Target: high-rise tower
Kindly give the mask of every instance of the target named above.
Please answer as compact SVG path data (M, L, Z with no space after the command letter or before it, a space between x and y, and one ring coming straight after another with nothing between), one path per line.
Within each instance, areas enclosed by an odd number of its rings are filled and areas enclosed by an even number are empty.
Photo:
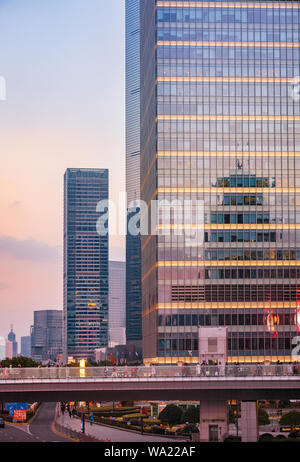
M139 0L126 0L126 187L129 211L128 216L128 221L139 210L137 201L140 199L140 24L140 13ZM126 336L127 344L133 346L136 350L141 352L142 328L141 285L141 237L128 233L126 240Z
M108 169L67 169L64 179L64 337L63 341L65 362L70 356L76 359L87 358L93 358L95 349L108 346L108 234L100 234L97 225L101 213L96 210L99 202L108 200ZM103 203L102 212L106 210L104 201Z
M167 224L160 221L157 228L162 234L142 237L142 280L144 359L153 362L198 361L198 326L228 326L228 345L229 360L242 362L272 360L291 361L292 343L300 327L300 302L298 296L300 269L300 160L299 50L300 4L293 1L229 1L141 0L141 198L150 206L152 200L179 201L190 200L204 203L204 242L189 246L178 230L191 230L197 223L174 223L173 218Z
M13 325L11 325L11 330L8 335L7 340L13 343L12 344L13 352L12 350L13 357L16 357L18 353L18 344L16 340L16 336L13 330Z

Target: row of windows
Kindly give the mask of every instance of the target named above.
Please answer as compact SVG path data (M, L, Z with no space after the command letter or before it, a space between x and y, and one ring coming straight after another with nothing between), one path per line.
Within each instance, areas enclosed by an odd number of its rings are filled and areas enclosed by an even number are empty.
M173 326L239 326L249 325L256 326L267 326L268 321L270 318L267 313L265 314L248 314L244 313L236 314L230 313L226 314L222 313L215 313L211 314L176 315L178 314L170 315L158 315L158 326ZM284 325L291 326L295 325L295 314L291 313L277 313L272 316L276 316L275 321L280 325Z
M231 354L236 351L251 351L260 354L264 354L268 351L273 351L274 354L277 351L286 351L290 356L292 345L292 338L271 338L269 333L268 337L259 336L257 333L257 336L249 338L236 338L228 339L228 353ZM188 352L192 350L194 353L198 351L198 339L160 339L158 342L158 350L168 352L173 351Z
M188 186L188 181L193 186L200 188L203 187L223 188L223 186L217 186L216 181L216 175L215 170L197 169L198 170L193 169L188 165L183 173L178 173L179 169L176 168L172 171L162 170L158 172L158 186L177 186L179 187L184 185ZM294 206L300 204L299 194L289 193L283 193L280 189L277 193L275 189L273 189L271 194L268 190L264 196L264 204L268 206ZM285 172L277 176L276 182L278 187L283 187L287 188L297 186L295 187L300 187L300 179L299 170L289 171L290 175L285 174ZM199 191L198 196L194 193L196 200L204 200L205 205L219 206L224 205L224 199L222 194L217 194L214 188L214 193L210 194Z
M277 232L263 231L219 231L221 232L213 231L210 232L205 232L205 242L220 242L218 243L229 242L251 243L260 242L277 242ZM280 233L278 240L282 240L282 233Z
M232 175L229 177L225 177L217 178L216 187L246 187L263 188L276 187L276 179L274 178L270 179L266 177L262 178L258 177L255 175Z
M249 260L253 261L260 260L300 260L300 251L292 250L277 250L267 249L261 250L229 249L225 250L217 249L205 250L205 261L225 261L229 260L234 261L245 261Z
M187 22L218 23L232 23L255 24L279 24L283 25L288 24L298 24L300 21L300 10L287 8L286 9L266 8L224 8L218 7L212 8L186 7L182 8L176 7L159 7L157 11L157 21L168 22Z
M233 134L231 135L254 133L257 135L263 134L273 138L274 133L284 136L300 133L300 124L296 120L291 122L283 121L263 121L259 120L253 121L249 120L245 121L233 121L225 120L221 121L215 120L200 120L196 121L192 120L188 121L178 120L158 120L158 135L162 133L175 133L182 136L197 133L198 137L202 133L206 134L222 135ZM287 168L284 163L291 162L295 161L283 156L282 161L283 165L281 167L281 159L272 157L271 151L269 158L244 159L244 162L265 162L265 169L273 168L276 161L278 169ZM204 158L200 157L196 161L209 163L211 158L209 157ZM223 162L219 157L216 162ZM189 106L189 111L193 110ZM215 157L212 157L216 163ZM270 161L270 167L267 165ZM203 104L201 109L203 112Z
M300 230L279 230L275 231L257 230L244 230L219 231L213 230L205 232L205 242L218 242L222 243L239 242L246 242L250 243L261 242L280 242L281 247L283 242L285 246L293 244L295 247L300 241ZM160 235L157 237L158 241L158 246L165 249L173 247L179 249L183 248L188 251L189 247L185 241L185 237L182 235L175 234L173 235ZM229 246L225 244L224 248ZM203 249L202 244L201 245L201 249Z
M161 102L167 101L166 97L182 98L182 103L188 103L193 101L189 97L223 97L234 98L233 101L240 97L249 98L273 97L284 98L289 97L292 89L292 86L288 84L260 83L228 83L224 82L198 83L183 83L177 82L175 83L159 83L157 87L158 97L158 101ZM159 98L163 96L166 98Z
M270 214L268 213L223 213L212 213L210 219L210 224L268 224L274 220L270 220Z
M273 64L268 66L258 62L256 64L230 65L226 64L220 65L199 63L198 65L194 64L188 64L184 65L180 64L172 64L166 63L157 65L157 77L164 77L260 77L293 78L299 75L299 64L291 65L285 66L287 65Z
M291 30L270 30L266 29L254 30L243 30L231 28L221 29L205 29L201 27L197 28L163 28L159 27L157 30L157 41L198 41L235 42L285 42L287 43L292 42L297 43L299 40L300 34L297 29Z
M157 41L211 41L226 42L235 41L242 42L240 41L251 42L299 42L300 34L298 29L290 30L269 30L265 29L255 30L240 30L233 28L219 29L213 30L200 27L199 29L193 28L163 28L159 27L157 30Z
M225 153L221 156L198 154L197 156L183 157L182 156L158 158L157 161L157 168L160 174L164 174L163 169L179 170L182 175L185 171L201 169L210 170L244 169L243 168L257 171L257 176L261 178L259 175L261 170L270 171L278 170L278 174L282 171L289 170L293 171L300 169L300 158L299 154L295 153L295 156L288 157L284 155L275 157L271 151L265 158L258 151L255 156L251 157L245 154L242 158L238 152L230 158L229 153ZM209 124L205 126L207 131L209 131L210 126ZM253 187L256 187L256 181L252 180ZM250 178L249 176L243 175L243 178ZM228 184L228 177L225 177L227 182ZM229 187L230 185L230 177L229 178ZM254 175L250 177L254 179ZM242 184L244 184L244 180L242 180ZM218 181L222 180L220 177Z
M158 115L209 115L216 116L214 115L247 116L259 116L263 115L292 116L300 115L300 108L291 104L289 100L285 102L281 100L277 105L269 101L264 102L260 101L253 103L246 100L244 104L241 102L228 102L223 99L223 106L218 99L208 102L208 98L200 104L195 101L199 98L194 97L195 102L176 102L172 103L168 102L157 104ZM177 138L178 134L174 136Z
M246 352L251 351L253 352L258 350L261 355L268 351L271 353L271 350L274 354L277 351L285 351L289 356L292 350L292 338L273 338L267 337L263 338L258 336L258 338L244 338L235 339L237 338L228 339L228 350L232 352L237 351L244 351Z
M220 199L220 203L217 205L234 206L262 206L263 204L263 196L261 195L240 195L236 194L232 195L227 195L225 194L222 202Z
M231 132L229 139L229 134L225 135L220 134L211 136L213 134L199 134L197 138L193 138L189 139L178 136L178 139L158 139L157 144L157 150L162 151L220 151L224 152L229 151L234 152L238 150L243 150L247 152L270 151L275 151L279 152L286 151L300 151L300 138L298 141L297 136L288 138L280 133L271 136L258 134L254 135L250 134L248 139L244 136Z
M300 56L300 48L282 47L257 47L249 46L245 47L237 46L233 47L223 46L209 46L211 47L203 46L175 46L159 45L157 49L157 58L160 59L210 59L231 59L235 61L240 60L272 60L279 60L283 61L288 60L299 60Z
M165 178L168 182L172 177L172 181L178 177L178 180L190 179L194 179L198 177L206 176L206 179L215 178L215 180L212 186L219 188L263 188L276 187L276 181L275 177L268 178L266 177L262 178L258 177L259 178L251 177L241 178L241 176L216 178L215 177L216 173L220 173L220 169L222 164L222 160L220 160L220 168L207 167L195 169L191 169L189 161L187 159L187 166L184 166L182 172L179 166L169 172L165 171L161 172L161 179ZM291 176L298 175L299 170L295 172L295 170L292 166L291 171ZM280 178L280 173L289 173L282 170L276 175ZM240 168L235 168L236 171L243 170ZM269 170L267 168L263 170ZM273 174L275 173L273 169Z
M205 302L256 302L279 301L297 301L297 294L298 286L292 285L241 285L205 285ZM197 302L196 297L190 297L192 300L184 300L186 301Z
M226 269L218 268L205 269L205 279L209 280L212 279L272 279L296 279L300 278L300 268L228 268Z
M198 340L196 339L174 339L172 340L159 340L158 343L158 350L161 351L167 350L171 350L171 344L172 346L172 350L176 351L177 350L183 351L186 350L198 350Z

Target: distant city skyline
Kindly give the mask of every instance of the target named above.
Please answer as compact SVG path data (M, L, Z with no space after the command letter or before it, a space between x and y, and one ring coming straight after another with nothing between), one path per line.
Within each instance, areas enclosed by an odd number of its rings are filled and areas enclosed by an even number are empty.
M89 0L54 0L50 2L14 0L10 2L0 2L0 39L4 45L0 51L0 74L6 81L6 101L0 101L0 126L2 165L0 176L1 191L0 202L0 304L1 318L0 335L6 337L12 322L17 338L28 335L34 311L46 308L63 309L62 262L63 215L63 174L67 167L109 168L111 183L110 197L117 202L119 191L125 191L125 15L123 1L108 2ZM110 239L110 259L125 260L125 239L118 236Z

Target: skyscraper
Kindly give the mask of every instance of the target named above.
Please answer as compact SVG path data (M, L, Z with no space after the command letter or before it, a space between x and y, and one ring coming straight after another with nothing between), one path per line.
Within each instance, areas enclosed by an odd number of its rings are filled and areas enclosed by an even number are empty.
M294 1L187 1L141 0L141 197L150 206L151 200L180 201L189 200L204 204L204 241L196 246L187 244L184 235L179 235L178 230L191 230L196 223L174 222L174 215L168 223L159 221L158 229L162 234L142 237L142 277L144 358L149 361L163 362L198 361L198 326L228 326L228 345L229 361L245 362L270 360L291 361L292 343L300 328L299 278L300 274L300 169L299 42L300 4Z
M21 356L27 357L31 357L31 337L29 336L24 336L22 337L21 338Z
M7 339L5 341L5 358L12 359L14 357L13 352L13 342Z
M6 341L4 337L0 336L0 360L2 360L6 358Z
M138 203L134 202L140 199L140 53L139 0L126 0L126 187L129 211L128 216L128 222L138 209ZM136 236L128 233L126 239L126 338L128 344L133 344L134 347L141 350L142 328L141 287L141 240L140 235Z
M109 346L112 347L119 345L126 345L126 313L125 309L126 291L125 277L126 263L117 261L110 261L109 264Z
M34 322L31 328L31 356L35 361L40 362L49 360L56 361L61 353L62 355L62 328L63 312L60 310L39 310L34 312Z
M12 343L12 353L13 357L16 357L18 353L18 343L16 341L16 336L14 332L13 331L13 325L11 325L11 330L8 335L7 339Z
M108 199L109 193L108 169L67 169L64 180L64 337L63 341L64 347L64 358L65 362L70 356L76 359L85 358L93 358L95 349L108 346L108 233L101 233L97 228L98 221L106 210L105 203ZM100 201L103 205L102 212L97 211Z

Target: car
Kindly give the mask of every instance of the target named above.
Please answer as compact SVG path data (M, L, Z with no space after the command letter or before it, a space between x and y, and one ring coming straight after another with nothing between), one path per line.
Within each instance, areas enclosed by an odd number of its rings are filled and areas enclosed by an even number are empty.
M1 417L0 420L0 428L4 428L5 427L5 423L3 419Z

